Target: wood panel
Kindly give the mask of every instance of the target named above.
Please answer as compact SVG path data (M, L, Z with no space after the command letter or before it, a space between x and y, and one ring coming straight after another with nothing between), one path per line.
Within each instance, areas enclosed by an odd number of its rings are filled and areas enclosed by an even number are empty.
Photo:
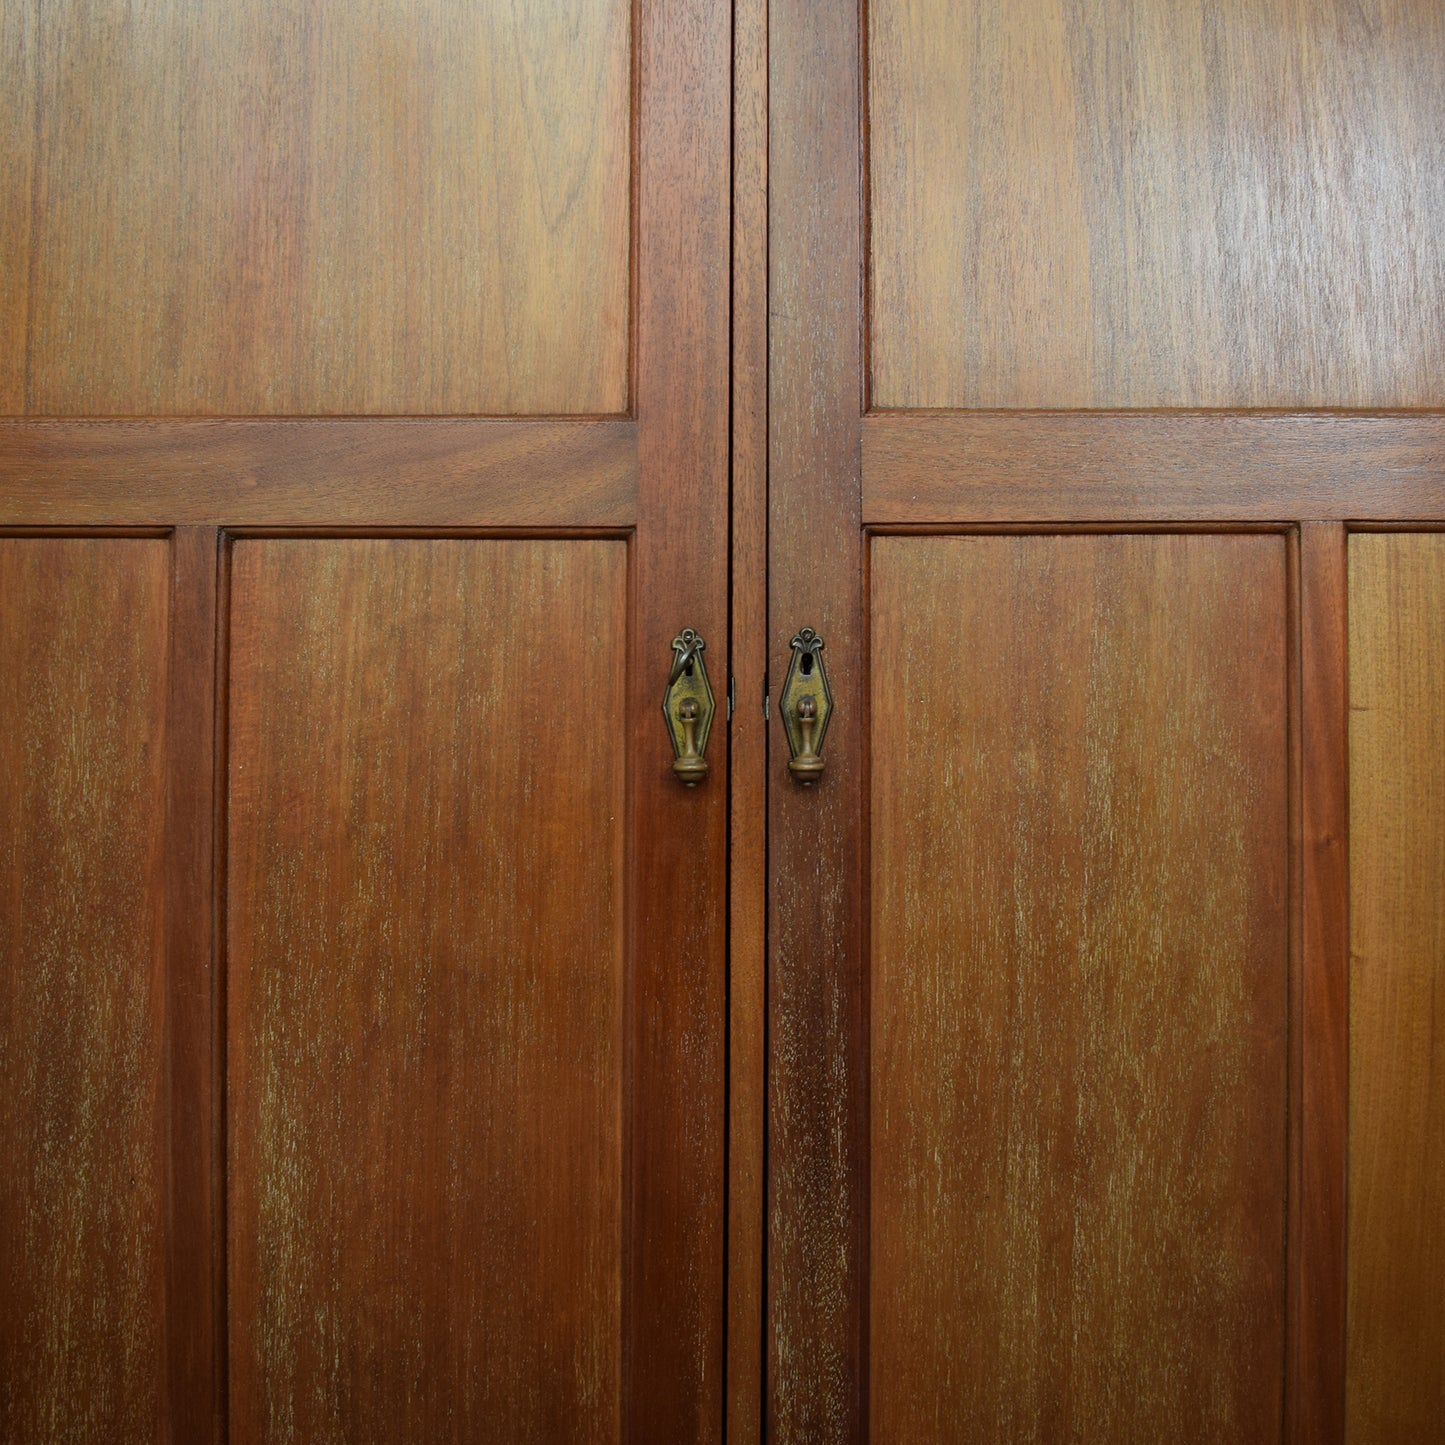
M21 207L28 167L35 226L27 241L29 292L7 287L0 337L25 336L25 414L600 413L623 411L628 400L630 10L626 0L367 1L322 9L302 2L114 4L20 0L6 27L35 33L35 79L5 200ZM4 89L24 103L25 57L7 44Z
M627 558L620 540L247 540L234 545L230 590L228 960L231 1433L235 1442L373 1439L607 1441L620 1435L623 1248L623 845Z
M864 516L872 524L1011 522L1445 519L1445 418L1438 414L996 413L963 414L872 414L863 421Z
M167 1308L171 1441L219 1444L224 1421L224 1133L221 1035L222 999L217 976L217 800L219 537L214 527L181 527L172 531L172 617L168 723L167 872L167 1038L170 1074L170 1243Z
M1298 1211L1296 1338L1290 1361L1295 1374L1293 1430L1286 1438L1316 1445L1340 1445L1344 1438L1346 1278L1346 1128L1348 1108L1348 923L1347 604L1346 529L1338 523L1314 522L1299 527L1298 563L1300 598L1300 875L1301 1027L1295 1032L1301 1056L1299 1103L1299 1181L1290 1180L1294 1206Z
M7 4L0 8L0 76L4 77L6 104L0 107L0 415L24 410L26 375L26 326L28 313L30 240L33 217L33 174L36 51L34 46L39 5Z
M1445 611L1445 533L1355 534L1349 541L1350 819L1350 1045L1347 1437L1353 1445L1436 1441L1445 1415L1445 1170L1445 1072L1437 1061L1445 1042Z
M865 1278L867 1262L864 1024L863 735L864 643L860 514L861 248L859 29L861 6L802 0L769 0L769 409L768 652L772 715L769 740L768 1099L766 1440L846 1443L863 1437L867 1415ZM825 661L838 705L828 726L825 774L814 786L800 787L787 771L788 750L776 707L794 633L811 626L826 640Z
M1438 122L1445 81L1445 11L1433 0L1358 4L1353 0L1223 0L1204 11L1163 0L1036 0L1003 6L976 0L877 0L869 5L872 402L879 407L1424 406L1445 402L1445 248L1437 218L1445 211L1445 135Z
M637 423L631 420L522 420L365 418L164 422L0 422L0 520L15 524L48 525L228 524L234 526L613 526L633 523L637 506Z
M1289 823L1286 548L1283 537L1269 535L886 537L873 541L871 571L871 1425L877 1440L1279 1440L1284 1382Z
M160 1439L166 1416L165 1224L166 1220L163 887L166 781L165 723L169 584L168 545L163 539L0 538L0 1111L0 1436L10 1442L139 1442Z
M765 1162L764 1147L766 1110L767 722L762 706L768 673L767 464L768 459L767 396L767 0L741 0L733 6L733 228L731 662L737 702L730 720L730 790L728 971L729 983L727 1415L724 1436L729 1445L761 1445L763 1429Z
M727 730L720 712L709 745L711 778L696 788L680 787L658 711L677 632L693 626L708 640L707 664L720 700L729 674L730 290L731 5L715 0L647 0L638 7L637 351L638 493L633 576L636 617L629 711L633 759L630 826L637 902L632 948L634 1138L628 1196L634 1248L630 1256L627 1361L630 1438L637 1441L721 1442L725 1412L727 1101Z

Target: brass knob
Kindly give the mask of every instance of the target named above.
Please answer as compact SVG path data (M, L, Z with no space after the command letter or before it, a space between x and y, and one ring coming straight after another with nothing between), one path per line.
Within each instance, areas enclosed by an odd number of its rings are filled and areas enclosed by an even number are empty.
M789 768L792 775L804 784L814 783L824 770L825 761L815 748L814 735L817 723L817 705L813 696L803 696L797 704L797 715L801 738L799 752L789 760Z
M685 785L694 786L708 774L708 764L698 751L697 734L700 711L696 699L689 697L682 700L677 709L677 716L683 731L681 750L672 765L675 773Z

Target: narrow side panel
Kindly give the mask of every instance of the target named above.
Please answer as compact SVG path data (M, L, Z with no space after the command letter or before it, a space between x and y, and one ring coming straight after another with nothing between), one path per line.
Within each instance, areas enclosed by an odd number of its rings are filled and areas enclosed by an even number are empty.
M158 1439L166 1428L166 1250L164 917L169 546L164 539L0 537L0 1158L0 1438L23 1445L62 1440L82 1445Z
M1355 534L1349 541L1350 835L1350 1044L1347 1437L1351 1445L1434 1441L1445 1415L1445 1066L1445 753L1445 533Z

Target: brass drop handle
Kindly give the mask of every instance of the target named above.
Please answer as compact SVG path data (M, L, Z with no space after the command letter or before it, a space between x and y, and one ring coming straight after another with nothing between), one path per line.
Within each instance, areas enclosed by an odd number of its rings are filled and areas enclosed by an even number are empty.
M823 640L812 628L803 628L791 641L793 655L780 700L780 711L790 750L789 772L802 785L814 784L824 771L825 761L821 754L824 738L833 709L833 699L822 660Z
M715 711L715 702L702 656L706 645L701 635L687 627L672 642L673 659L662 704L662 709L674 753L673 772L685 786L695 786L707 776L709 769L704 755Z
M693 785L706 776L708 769L707 761L698 752L697 732L700 709L695 698L688 697L679 704L677 714L683 730L681 749L673 764L674 773L687 785Z
M789 768L793 776L803 783L813 782L821 773L825 765L815 746L814 737L817 721L817 708L815 698L806 695L798 703L797 713L801 735L801 743L797 755L790 759Z

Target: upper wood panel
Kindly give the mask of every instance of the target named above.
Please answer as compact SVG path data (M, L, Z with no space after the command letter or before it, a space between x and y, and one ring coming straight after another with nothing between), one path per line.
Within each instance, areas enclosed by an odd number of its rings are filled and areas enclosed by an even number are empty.
M883 537L872 544L871 1437L881 1441L1009 1440L1267 1441L1280 1438L1284 1364L1288 878L1285 543L1278 536Z
M618 1438L621 1405L623 853L627 544L620 541L279 540L236 543L231 586L228 953L231 1438L236 1441L475 1440L607 1442Z
M0 412L33 414L608 413L627 407L631 21L627 0L372 0L321 7L298 0L159 0L158 4L15 0L0 21L4 105L0 253Z
M1445 127L1445 10L1434 0L1228 0L1202 7L1164 0L870 0L872 403L881 407L1396 406L1445 403Z
M165 1216L162 892L169 569L167 544L162 540L0 538L0 1426L0 1438L15 1445L106 1445L162 1439L165 1414Z
M1350 1445L1418 1445L1439 1440L1445 1405L1445 1067L1445 839L1445 533L1355 535L1349 543L1350 827L1350 1087L1347 1426Z

